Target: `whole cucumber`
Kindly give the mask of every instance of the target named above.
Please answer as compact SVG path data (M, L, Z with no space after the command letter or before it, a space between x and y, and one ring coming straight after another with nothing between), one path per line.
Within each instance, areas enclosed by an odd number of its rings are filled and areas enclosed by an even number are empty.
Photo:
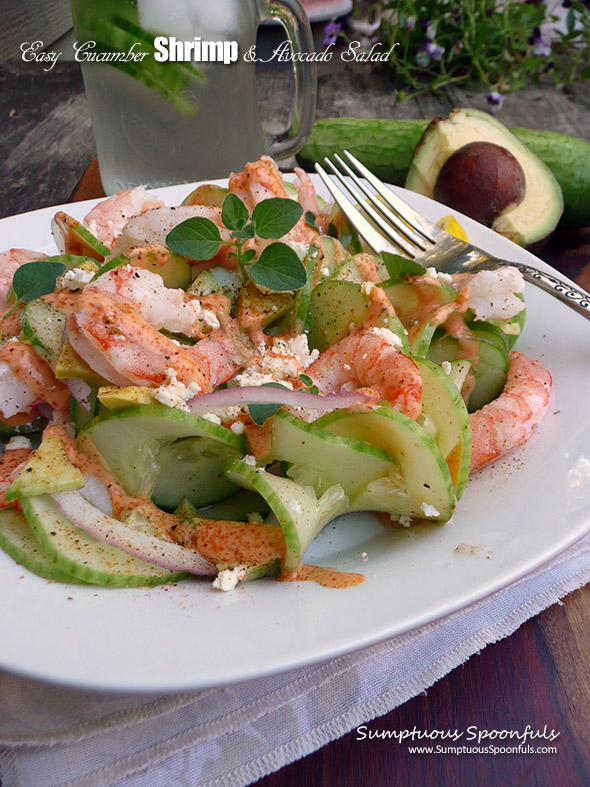
M380 178L396 185L403 185L410 165L414 150L428 124L428 120L404 119L329 118L316 121L310 138L297 157L303 167L312 170L314 162L321 162L324 157L347 149L356 156ZM564 211L559 227L582 227L590 225L590 143L561 133L523 128L511 128L513 132L545 162L557 179L562 189L564 200Z

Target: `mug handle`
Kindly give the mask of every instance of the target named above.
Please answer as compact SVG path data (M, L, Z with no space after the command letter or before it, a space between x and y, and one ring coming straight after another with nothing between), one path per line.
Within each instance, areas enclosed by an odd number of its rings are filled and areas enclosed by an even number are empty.
M315 61L309 62L295 59L293 65L295 84L295 104L292 122L287 130L273 137L268 152L271 157L284 158L297 152L304 144L311 132L315 114L317 94L317 67ZM309 20L300 0L270 0L266 5L266 18L276 18L285 29L293 54L314 52L313 38Z

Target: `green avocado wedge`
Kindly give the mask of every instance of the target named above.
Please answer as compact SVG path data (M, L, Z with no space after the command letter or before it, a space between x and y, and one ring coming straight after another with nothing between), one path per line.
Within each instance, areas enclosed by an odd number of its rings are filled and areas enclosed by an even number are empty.
M177 581L186 577L186 573L170 572L132 556L91 536L71 523L61 512L59 508L49 495L40 496L23 499L22 505L24 514L36 537L49 557L54 561L55 569L86 583L106 586L127 587L150 586Z
M399 466L402 483L393 483L386 475L365 484L361 494L351 500L353 510L369 510L384 511L393 516L402 515L420 519L447 521L454 511L456 499L449 469L435 442L418 423L389 406L381 406L371 411L355 413L343 410L337 410L322 417L313 425L341 437L364 443L388 454Z
M244 438L235 434L228 429L191 413L164 406L137 405L133 407L100 415L84 428L78 437L81 448L88 439L102 456L115 476L129 494L136 496L153 496L157 504L172 509L179 505L185 497L196 507L210 505L238 490L222 475L228 460L243 455L246 445Z
M76 585L82 581L56 568L57 559L55 554L42 545L35 535L23 514L13 508L7 508L0 511L0 548L26 569L43 578Z
M225 473L233 483L259 494L263 497L273 513L284 534L286 545L286 555L283 568L287 573L296 569L308 547L327 522L348 510L349 502L341 486L337 484L330 487L318 499L312 487L302 486L290 479L278 477L260 468L256 468L241 461L233 460L228 463Z

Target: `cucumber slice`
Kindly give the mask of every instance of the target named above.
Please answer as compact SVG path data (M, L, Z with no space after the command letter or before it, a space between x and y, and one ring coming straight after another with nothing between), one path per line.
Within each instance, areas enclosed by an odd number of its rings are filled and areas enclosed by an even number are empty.
M382 285L385 293L404 325L408 326L417 321L420 322L427 317L432 310L440 306L447 304L457 299L457 291L449 285L442 283L440 285L424 283L417 285L407 281L397 280L386 282Z
M388 453L400 468L402 483L394 482L385 476L364 485L362 493L352 500L353 510L372 510L385 511L392 515L404 515L422 519L426 518L447 521L452 515L455 505L455 494L449 470L436 444L416 422L390 407L382 406L369 412L335 411L324 416L315 423L324 430L348 439L354 440ZM438 513L431 516L427 515L424 506L430 507ZM359 473L361 468L358 464L350 469Z
M310 348L322 351L346 336L365 322L370 306L370 297L362 291L361 285L349 281L331 280L318 285L312 290L309 308L310 330L308 339ZM397 317L385 313L379 320L376 327L386 327L400 338L402 352L409 352L408 340L403 326Z
M78 438L82 445L88 439L105 460L118 480L130 495L149 496L157 490L159 500L176 501L168 504L175 508L185 496L198 507L215 502L231 494L232 488L223 476L223 471L228 460L243 454L246 444L244 438L219 425L193 414L162 406L140 405L100 415L85 428ZM200 487L193 468L202 467L201 456L211 463ZM195 438L189 450L181 446L173 447L176 442L186 438ZM158 481L161 473L169 487ZM184 472L192 473L188 478L183 477Z
M224 442L213 440L202 436L182 439L160 447L156 457L156 461L160 469L152 495L152 500L158 507L168 510L176 508L185 497L194 507L203 507L224 499L235 492L235 487L227 481L223 472L229 456L239 456L241 452L231 448Z
M0 509L0 548L26 569L43 578L71 584L78 584L79 580L56 568L56 557L39 542L23 514L12 508Z
M333 280L338 280L352 282L358 284L362 284L366 279L353 257L346 260L337 268L332 277Z
M312 487L304 487L289 479L279 477L240 461L233 460L228 463L225 474L233 483L260 494L267 502L283 531L286 545L286 555L283 567L286 572L294 571L299 564L303 555L316 536L327 522L348 510L348 500L341 486L337 484L326 490L318 499Z
M33 346L37 346L52 356L58 356L61 349L67 316L57 307L40 298L31 301L26 304L20 316L20 324L25 337Z
M95 259L100 262L110 254L110 249L103 244L88 230L78 221L60 210L52 219L51 230L56 245L62 254L71 254L87 256Z
M498 335L498 329L486 328L473 330L473 338L478 340L478 354L471 368L475 380L475 384L467 402L468 411L473 412L499 396L504 388L506 382L509 359L504 339ZM460 345L458 341L447 335L434 340L428 351L427 358L440 366L444 360L452 362L460 359Z
M64 517L56 503L47 494L22 500L23 512L36 537L54 561L56 569L87 583L109 586L127 587L148 586L177 581L186 577L186 573L170 572L127 554L115 547L105 544L72 524L68 519Z
M29 413L20 413L8 419L0 419L0 438L8 438L14 436L35 434L43 431L47 424L47 419L41 416L34 417Z
M90 393L88 397L90 408L89 412L85 411L79 403L72 397L70 405L70 419L76 429L76 434L80 432L95 416L97 412L98 402L98 387L92 384Z
M228 188L222 187L215 184L202 184L187 195L180 205L201 205L222 208L223 202L229 191Z
M323 236L320 238L322 261L321 259L320 277L320 281L329 279L340 266L344 262L351 258L350 254L337 239L329 236Z
M162 246L153 245L147 248L135 248L128 251L128 262L131 266L148 270L159 275L162 279L165 286L174 289L180 288L185 289L190 285L192 276L191 268L186 258ZM162 258L166 259L162 265Z
M250 514L257 513L263 518L268 514L269 509L267 504L263 497L256 493L241 489L240 491L220 501L198 511L198 514L208 519L238 521L247 521Z
M393 457L384 450L352 437L338 435L320 426L318 421L311 424L284 411L279 411L270 420L270 454L264 462L276 460L289 462L293 465L289 471L291 478L307 485L313 485L317 493L321 493L337 483L341 485L347 497L353 499L372 481L381 477L389 477L400 484L399 465Z
M422 381L422 414L430 419L436 428L435 441L449 469L457 500L461 497L469 476L471 455L471 430L467 408L456 385L446 373L437 365L424 359L414 359L419 369Z
M241 288L244 283L243 279L239 271L230 271L220 266L214 266L214 267L201 272L188 287L187 293L201 297L211 293L220 293L229 297L233 308L235 304Z

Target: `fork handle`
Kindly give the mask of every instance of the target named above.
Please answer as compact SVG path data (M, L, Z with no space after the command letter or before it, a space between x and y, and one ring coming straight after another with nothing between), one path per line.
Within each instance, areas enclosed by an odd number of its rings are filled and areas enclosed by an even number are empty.
M521 263L510 261L510 265L517 268L522 273L525 280L548 292L585 317L590 320L590 294L573 286L558 278L527 265Z

